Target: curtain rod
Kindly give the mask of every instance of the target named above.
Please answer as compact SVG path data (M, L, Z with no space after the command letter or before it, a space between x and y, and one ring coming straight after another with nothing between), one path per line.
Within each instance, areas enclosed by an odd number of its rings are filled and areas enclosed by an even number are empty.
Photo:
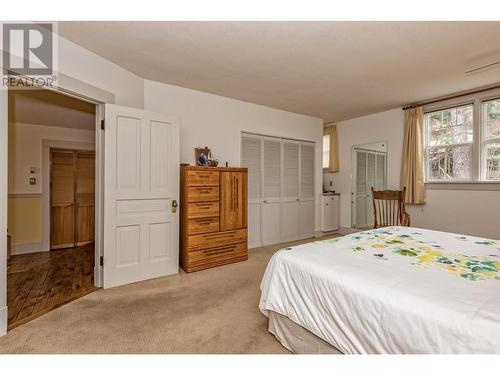
M402 110L405 110L416 107L436 103L441 101L448 100L458 98L464 96L475 94L495 89L500 88L500 83L472 90L466 91L461 92L428 100L407 105L402 108Z

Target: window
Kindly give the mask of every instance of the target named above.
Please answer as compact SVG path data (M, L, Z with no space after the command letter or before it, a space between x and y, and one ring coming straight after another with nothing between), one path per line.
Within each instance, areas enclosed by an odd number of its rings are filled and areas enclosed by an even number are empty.
M482 149L483 179L489 181L500 181L500 99L497 99L483 102L483 113L482 117L483 121L483 130L484 138L482 144Z
M427 113L425 116L427 147L427 180L443 180L466 181L472 179L472 155L474 135L473 132L473 104Z
M466 98L471 104L463 104L448 108L425 112L426 182L500 182L500 98L497 91L493 92L496 97L485 98L485 93L472 95Z
M329 168L330 142L330 135L323 135L323 162L322 164L324 169L328 169Z

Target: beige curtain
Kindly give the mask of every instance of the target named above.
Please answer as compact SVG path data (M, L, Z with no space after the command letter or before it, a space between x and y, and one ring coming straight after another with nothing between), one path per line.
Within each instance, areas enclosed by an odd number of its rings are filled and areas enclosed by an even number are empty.
M338 144L337 133L337 128L335 124L331 124L324 127L323 135L329 135L330 142L329 159L329 165L328 172L339 172Z
M406 191L405 202L411 204L425 204L424 171L424 115L422 107L411 108L406 109L404 115L404 139L402 160L401 181L401 188L406 187Z

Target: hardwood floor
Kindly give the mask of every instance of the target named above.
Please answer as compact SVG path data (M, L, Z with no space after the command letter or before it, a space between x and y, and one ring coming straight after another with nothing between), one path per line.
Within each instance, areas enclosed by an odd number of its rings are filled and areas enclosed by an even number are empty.
M55 250L37 253L12 256L8 263L7 281L8 317L8 328L12 329L33 319L55 308L73 300L95 291L93 274L95 261L94 254L94 243L75 248Z

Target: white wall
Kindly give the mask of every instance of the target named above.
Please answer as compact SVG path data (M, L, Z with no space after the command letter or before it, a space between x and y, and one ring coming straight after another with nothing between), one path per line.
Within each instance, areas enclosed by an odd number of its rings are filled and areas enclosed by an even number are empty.
M491 238L500 239L500 191L442 190L431 190L427 189L427 203L422 206L407 206L407 210L411 216L412 226ZM325 174L326 183L331 180L336 191L341 192L341 202L340 227L351 227L351 145L379 141L388 141L388 147L387 165L388 171L388 189L400 189L400 174L404 128L403 122L404 118L402 109L392 110L344 121L337 124L339 149L340 169L338 173Z
M114 103L121 105L139 108L143 108L143 93L144 87L142 78L128 71L98 55L72 42L61 37L58 37L58 72L86 84L108 92L114 95ZM60 83L65 88L74 91L79 92L85 89L75 81L71 80L66 80Z
M382 141L387 142L387 189L399 189L400 181L400 171L402 150L403 134L403 112L399 109L389 111L367 116L357 118L337 123L338 140L339 150L339 160L340 170L336 173L325 173L325 181L333 181L333 188L341 194L340 201L340 227L351 227L351 149L353 145Z
M199 146L208 146L223 167L226 160L230 166L240 166L241 152L241 132L246 131L269 135L280 136L316 142L316 210L315 227L319 229L319 197L322 187L322 171L321 166L323 121L320 119L284 111L184 88L146 80L144 91L144 109L171 114L179 117L181 129L181 162L194 163L194 147Z

